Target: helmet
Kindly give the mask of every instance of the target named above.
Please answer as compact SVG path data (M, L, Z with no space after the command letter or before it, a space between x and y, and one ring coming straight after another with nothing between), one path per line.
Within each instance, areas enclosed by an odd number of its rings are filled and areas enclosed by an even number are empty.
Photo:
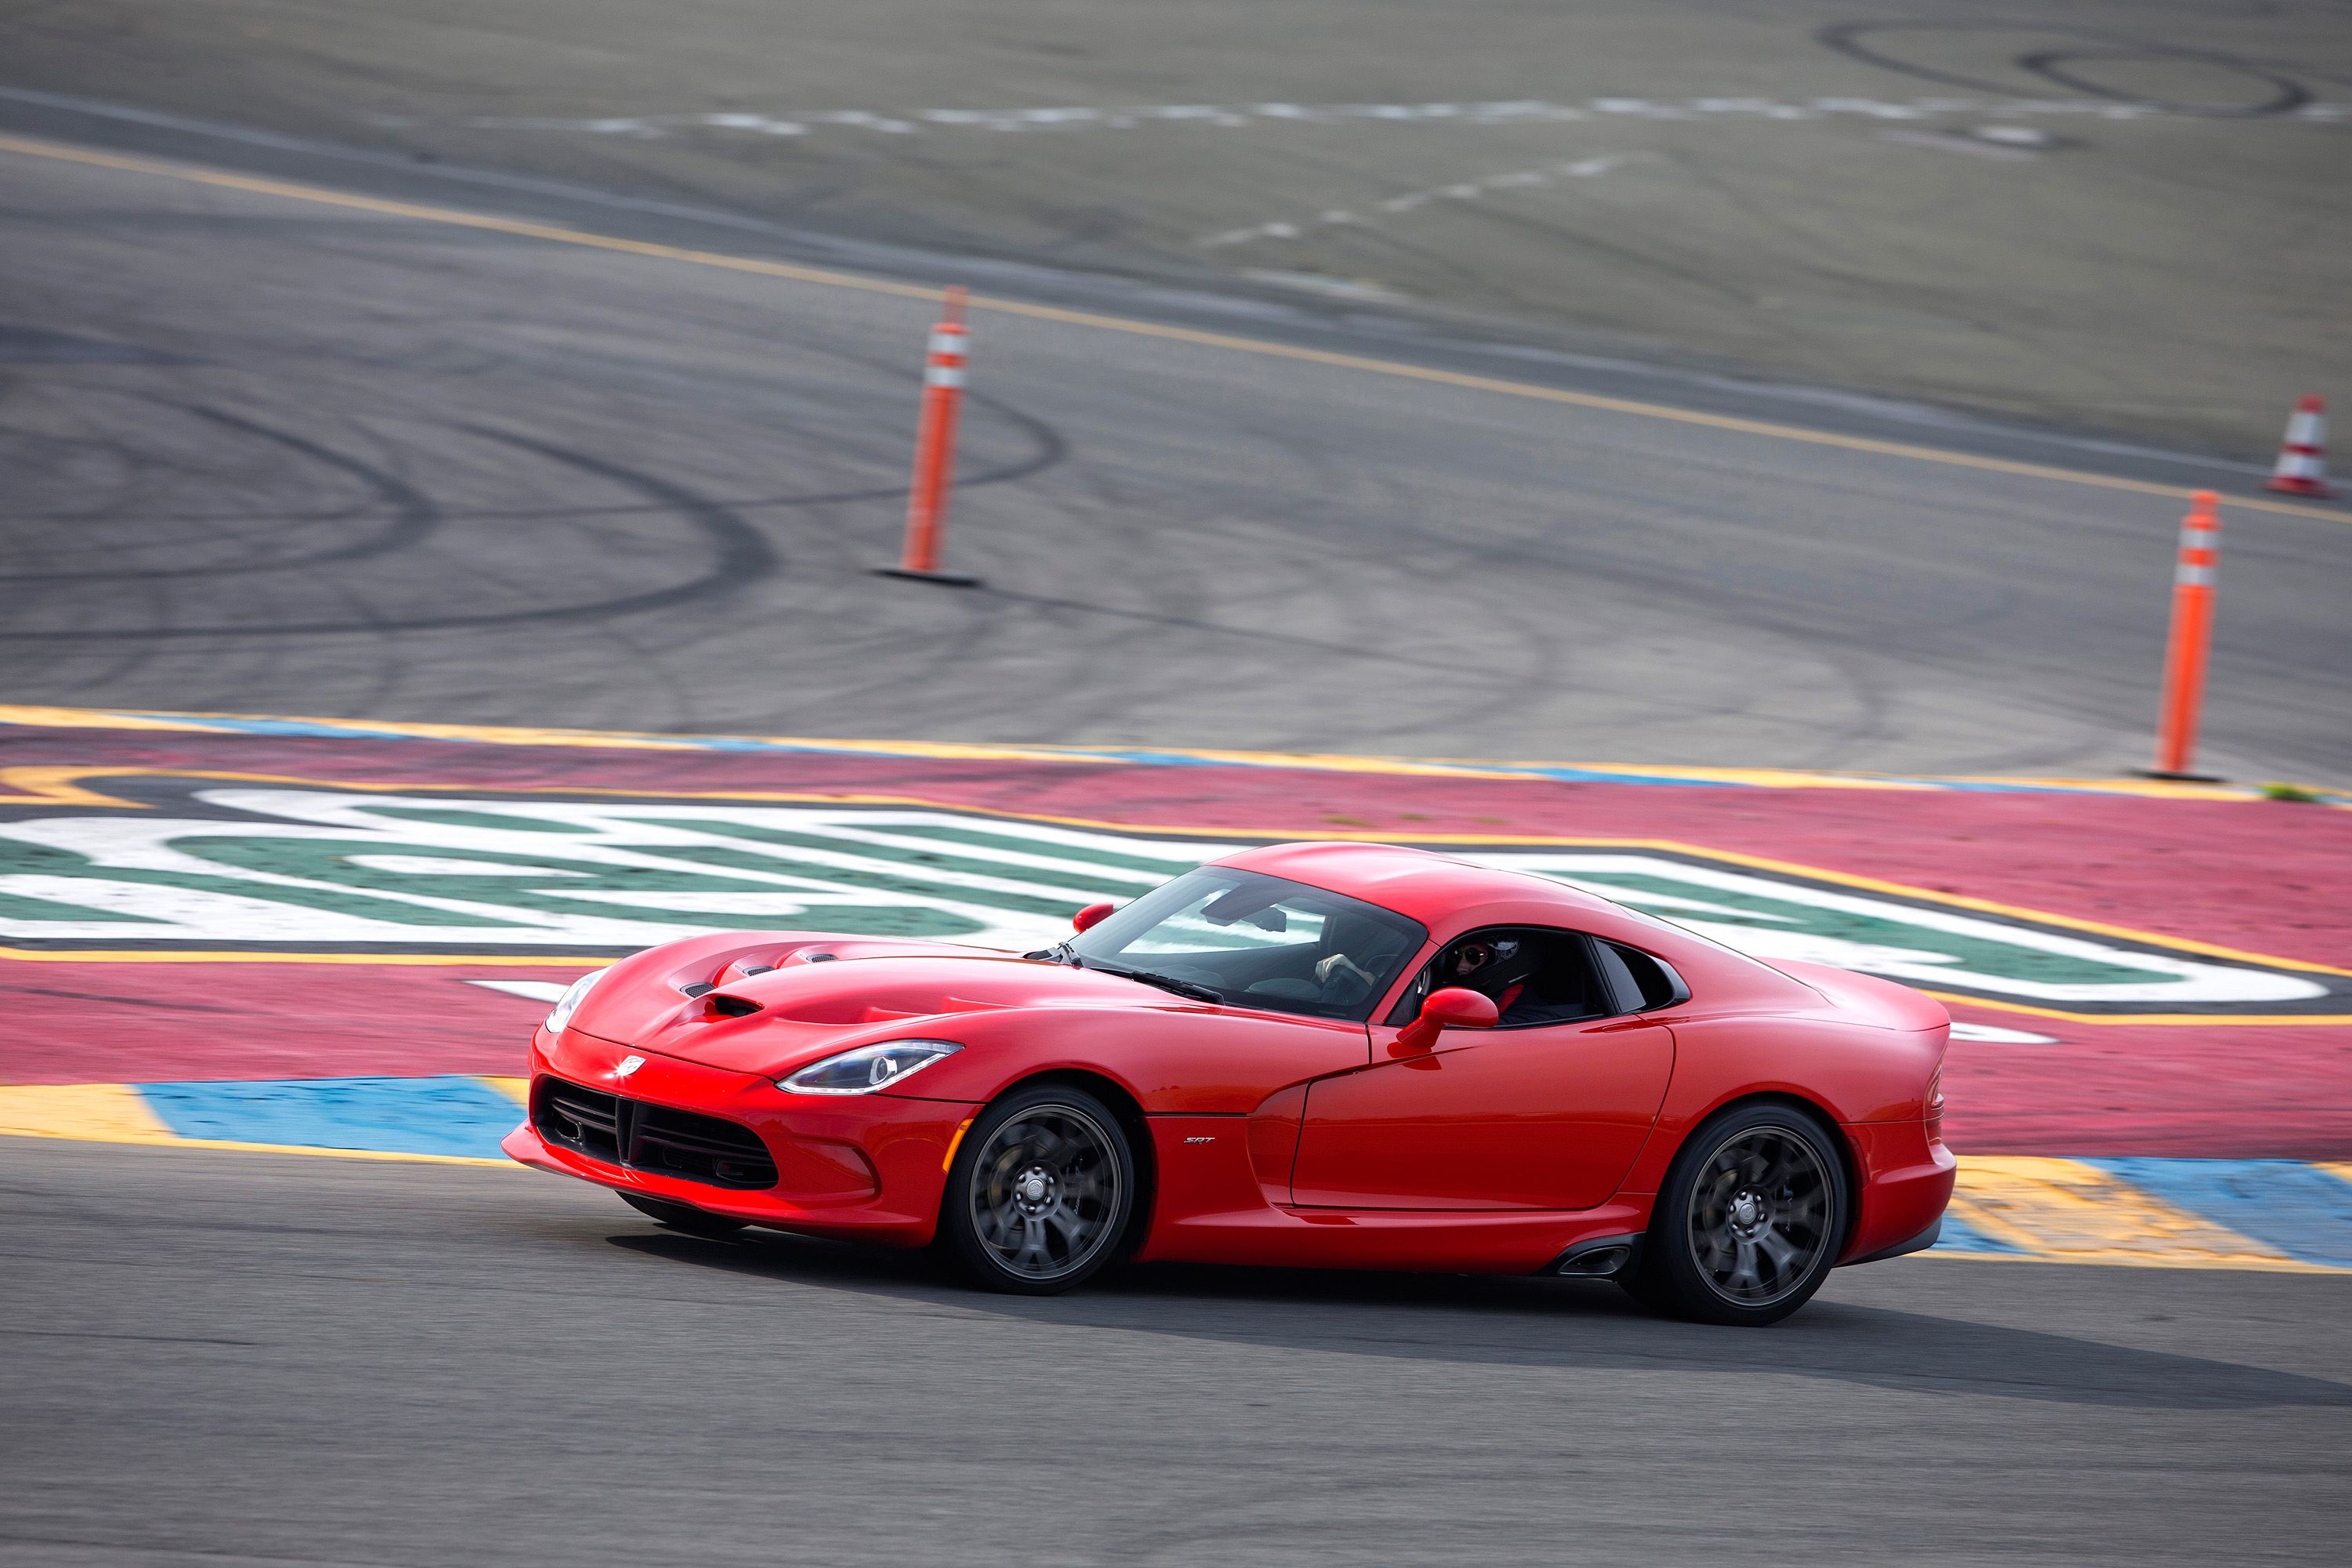
M1464 987L1496 998L1510 985L1526 982L1535 968L1532 957L1524 955L1524 943L1514 938L1477 938L1459 942L1450 949L1433 984L1438 987Z

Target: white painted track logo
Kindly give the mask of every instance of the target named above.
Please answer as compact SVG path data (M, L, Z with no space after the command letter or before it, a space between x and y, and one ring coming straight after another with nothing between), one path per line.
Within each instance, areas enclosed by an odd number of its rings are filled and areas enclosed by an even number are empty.
M1022 952L1066 935L1072 911L1097 901L1124 901L1200 863L1239 848L1247 839L1114 831L944 809L600 798L590 800L247 785L150 776L114 786L136 809L18 812L0 825L0 945L121 954L161 950L487 953L626 952L700 931L760 927L943 939ZM1814 962L1885 976L1940 994L2088 1014L2317 1015L2347 1011L2340 976L2283 961L1686 847L1558 842L1431 847L1589 889L1765 960Z

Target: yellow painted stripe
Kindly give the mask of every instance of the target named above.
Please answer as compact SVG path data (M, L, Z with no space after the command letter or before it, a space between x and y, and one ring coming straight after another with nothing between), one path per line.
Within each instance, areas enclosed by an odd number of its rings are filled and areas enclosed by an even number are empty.
M2352 1024L2352 1015L2332 1014L2085 1014L1995 999L1989 997L1915 987L1924 994L1947 1004L2087 1025L2220 1027L2266 1026L2334 1026ZM2284 961L2262 961L2284 968L2298 968L2334 974L2343 973L2336 968ZM2187 942L2167 942L2193 952Z
M122 1085L0 1086L0 1137L20 1137L200 1150L304 1155L380 1162L416 1163L515 1169L523 1168L505 1159L178 1137L163 1126L131 1086Z
M478 1081L527 1107L529 1102L530 1084L528 1078L477 1075Z
M183 731L205 730L205 725L188 721L180 715L153 715L32 705L0 704L0 722L35 724L44 727Z
M18 1133L9 1130L0 1130L0 1135L18 1135L117 1143L133 1142L177 1149L316 1156L373 1162L415 1163L520 1170L525 1168L509 1160L415 1152L347 1149L308 1145L291 1145L236 1141L166 1138L162 1140L131 1139L72 1133Z
M578 973L612 964L613 956L480 954L471 953L271 952L238 950L32 950L0 945L0 960L23 962L158 963L201 963L433 966L555 967Z
M131 1086L121 1084L0 1086L0 1134L50 1137L122 1142L171 1142L180 1141Z
M87 766L20 766L0 769L0 805L74 805L145 810L144 803L126 801L80 787L79 780L103 771Z
M2019 1156L1979 1156L1961 1159L1953 1214L1987 1236L2040 1258L2072 1262L2132 1266L2327 1273L2342 1271L2293 1258L2269 1246L2175 1206L2098 1168L2076 1160Z
M2023 1261L2309 1273L2343 1273L2348 1270L2296 1260L2268 1246L2179 1208L2095 1166L2074 1160L2019 1156L1972 1156L1962 1159L1951 1212L1981 1233L2021 1250L2015 1254L1948 1254ZM504 1159L182 1138L170 1131L131 1085L0 1086L0 1136L511 1169L522 1168ZM527 1101L528 1079L481 1074L477 1079L520 1103ZM2352 1163L2326 1163L2317 1167L2352 1182ZM949 1163L972 1121L967 1119L947 1148Z
M972 296L970 309L1309 363L1776 439L2019 477L2186 500L2195 493L2193 487L2147 481L1744 418L1139 320L991 297ZM168 178L284 199L905 299L939 301L944 290L811 267L630 239L559 226L499 217L469 211L372 197L312 185L2 135L0 152ZM2233 494L2226 506L2341 524L2352 521L2352 512Z
M2319 1168L2347 1183L2352 1183L2352 1163L2324 1162L2319 1163Z
M121 714L101 710L0 704L0 723L41 728L130 729L215 733L218 722L290 723L348 731L357 739L385 735L493 744L623 750L698 751L740 742L845 753L939 760L1027 761L1117 765L1139 747L1050 743L982 743L772 735L679 735L234 713ZM2152 780L2053 778L1999 775L1902 775L1802 770L1566 761L1430 758L1154 747L1143 749L1195 761L1265 768L1441 778L1546 779L1559 770L1763 787L1914 792L1974 784L2162 799L2244 801L2262 797L2254 787ZM94 765L0 768L0 784L41 803L107 805L142 810L144 805L79 788L81 778L133 775L155 770L190 777L266 778L270 774L210 773ZM459 787L349 783L349 788ZM2321 800L2321 805L2352 810L2352 801Z

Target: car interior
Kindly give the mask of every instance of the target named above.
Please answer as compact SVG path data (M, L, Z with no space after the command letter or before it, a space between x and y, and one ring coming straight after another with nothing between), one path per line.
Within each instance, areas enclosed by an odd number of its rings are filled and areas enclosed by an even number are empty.
M1507 927L1479 930L1450 942L1413 980L1386 1020L1398 1027L1413 1020L1431 989L1454 985L1481 992L1497 1004L1500 1028L1560 1024L1640 1011L1671 1003L1683 994L1679 982L1656 960L1636 951L1573 931L1551 928Z

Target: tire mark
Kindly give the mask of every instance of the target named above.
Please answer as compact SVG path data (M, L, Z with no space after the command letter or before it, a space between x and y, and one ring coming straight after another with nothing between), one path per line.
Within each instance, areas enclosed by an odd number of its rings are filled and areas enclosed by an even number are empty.
M968 476L960 472L954 483L959 491L1016 481L1061 465L1071 455L1067 441L1047 422L976 390L967 389L966 402L985 407L1029 435L1037 449L1025 457ZM465 510L435 509L440 523L646 515L674 510L666 502L592 507L551 507ZM903 484L840 491L713 499L708 503L742 511L904 500L912 487ZM349 512L141 513L141 521L158 523L252 522L321 522L341 521ZM348 557L321 555L263 566L194 569L179 573L61 573L41 575L0 574L0 581L85 580L99 576L193 575L205 572L290 569ZM0 522L84 522L100 520L87 512L0 512Z
M349 635L502 626L560 620L583 622L646 612L693 600L730 596L774 573L778 563L764 535L732 510L662 479L586 454L485 426L460 425L467 433L588 473L647 497L662 510L676 512L695 525L713 550L712 569L690 581L588 604L473 615L310 622L262 626L167 626L82 631L0 631L0 642L38 642Z
M2292 112L2309 102L2312 95L2298 81L2243 58L2216 51L2143 40L2126 36L2060 25L1987 20L1933 22L1868 20L1827 25L1813 35L1822 45L1864 63L1928 81L2009 97L2016 96L2015 84L1909 62L1864 40L1876 33L2028 34L2077 40L2096 47L2029 50L2013 58L2016 68L2075 91L2163 112L2206 118L2262 118ZM2054 68L2063 61L2094 59L2189 61L2258 79L2273 89L2272 97L2252 105L2182 104L2139 98Z
M292 559L257 563L248 561L214 566L68 572L0 574L0 582L26 584L64 581L85 582L172 579L306 569L373 557L414 547L436 532L444 519L429 497L400 479L307 438L212 407L147 396L147 401L283 447L353 478L383 497L394 508L394 520L372 537L338 548ZM97 521L83 515L72 521Z

